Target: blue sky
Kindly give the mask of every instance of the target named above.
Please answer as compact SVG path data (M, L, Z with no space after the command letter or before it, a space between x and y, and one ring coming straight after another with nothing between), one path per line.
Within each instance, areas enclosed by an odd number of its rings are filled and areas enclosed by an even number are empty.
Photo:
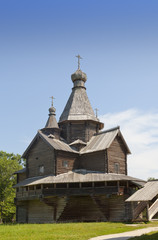
M157 178L158 170L154 168L158 158L158 132L157 127L158 103L157 99L158 77L158 0L152 0L66 0L29 0L25 1L17 0L0 0L0 81L1 85L0 104L1 113L0 136L0 150L22 154L36 133L38 129L43 128L46 122L51 101L49 97L53 95L55 99L54 104L56 108L57 120L62 112L72 88L71 75L77 68L77 61L75 57L78 53L84 58L81 62L81 68L89 77L86 83L87 91L92 107L99 109L99 116L105 123L105 127L121 126L122 132L133 154L129 158L129 173L138 177L146 178L152 176ZM140 169L143 164L145 169Z

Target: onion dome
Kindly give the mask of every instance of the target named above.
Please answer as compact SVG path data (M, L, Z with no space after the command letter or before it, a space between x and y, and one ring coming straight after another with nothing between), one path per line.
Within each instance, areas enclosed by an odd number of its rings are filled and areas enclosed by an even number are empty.
M85 82L86 82L87 78L87 77L86 73L83 72L79 69L77 69L77 71L71 75L71 78L73 82L77 80L81 80Z
M47 122L45 128L59 128L58 124L56 120L56 113L55 115L56 110L53 105L53 97L51 97L52 99L52 104L50 108L49 109L49 117Z

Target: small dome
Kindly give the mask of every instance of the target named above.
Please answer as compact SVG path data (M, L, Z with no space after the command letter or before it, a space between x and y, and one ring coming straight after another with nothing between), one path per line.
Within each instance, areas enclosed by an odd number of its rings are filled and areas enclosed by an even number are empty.
M51 114L55 114L56 109L52 106L49 108L49 113Z
M85 82L86 82L87 78L87 77L86 73L82 72L79 68L76 72L71 75L71 78L73 82L76 80L81 80Z

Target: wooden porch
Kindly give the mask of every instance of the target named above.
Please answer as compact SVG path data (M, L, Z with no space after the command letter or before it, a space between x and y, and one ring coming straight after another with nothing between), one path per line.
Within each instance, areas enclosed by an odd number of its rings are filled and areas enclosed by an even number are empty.
M31 190L30 187L26 187L19 189L19 190L16 194L16 198L19 200L38 199L51 196L62 196L67 195L65 196L78 195L98 195L102 194L111 195L113 194L122 195L126 192L127 192L125 187L113 186L106 186L98 187L90 186L85 187L81 185L80 187L75 187L71 188L67 183L67 187L66 185L65 188L61 186L60 187L56 186L55 188L50 186L42 186L42 184L40 189L37 189L37 186L31 186Z
M136 192L130 197L126 200L126 202L130 202L132 203L133 215L132 219L133 221L137 221L141 220L151 221L158 212L158 181L154 181L146 183L144 187Z

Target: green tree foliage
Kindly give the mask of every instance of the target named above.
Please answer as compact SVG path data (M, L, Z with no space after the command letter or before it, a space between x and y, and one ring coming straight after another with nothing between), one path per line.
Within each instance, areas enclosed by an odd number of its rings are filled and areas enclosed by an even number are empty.
M16 184L16 175L14 175L14 172L20 170L22 167L22 163L21 156L17 154L18 155L14 155L12 152L11 154L1 151L0 152L0 222L8 222L13 221L11 220L15 218L15 207L14 202L15 194L15 190L13 187L14 184Z
M157 181L158 179L151 177L150 177L146 180L149 181Z

